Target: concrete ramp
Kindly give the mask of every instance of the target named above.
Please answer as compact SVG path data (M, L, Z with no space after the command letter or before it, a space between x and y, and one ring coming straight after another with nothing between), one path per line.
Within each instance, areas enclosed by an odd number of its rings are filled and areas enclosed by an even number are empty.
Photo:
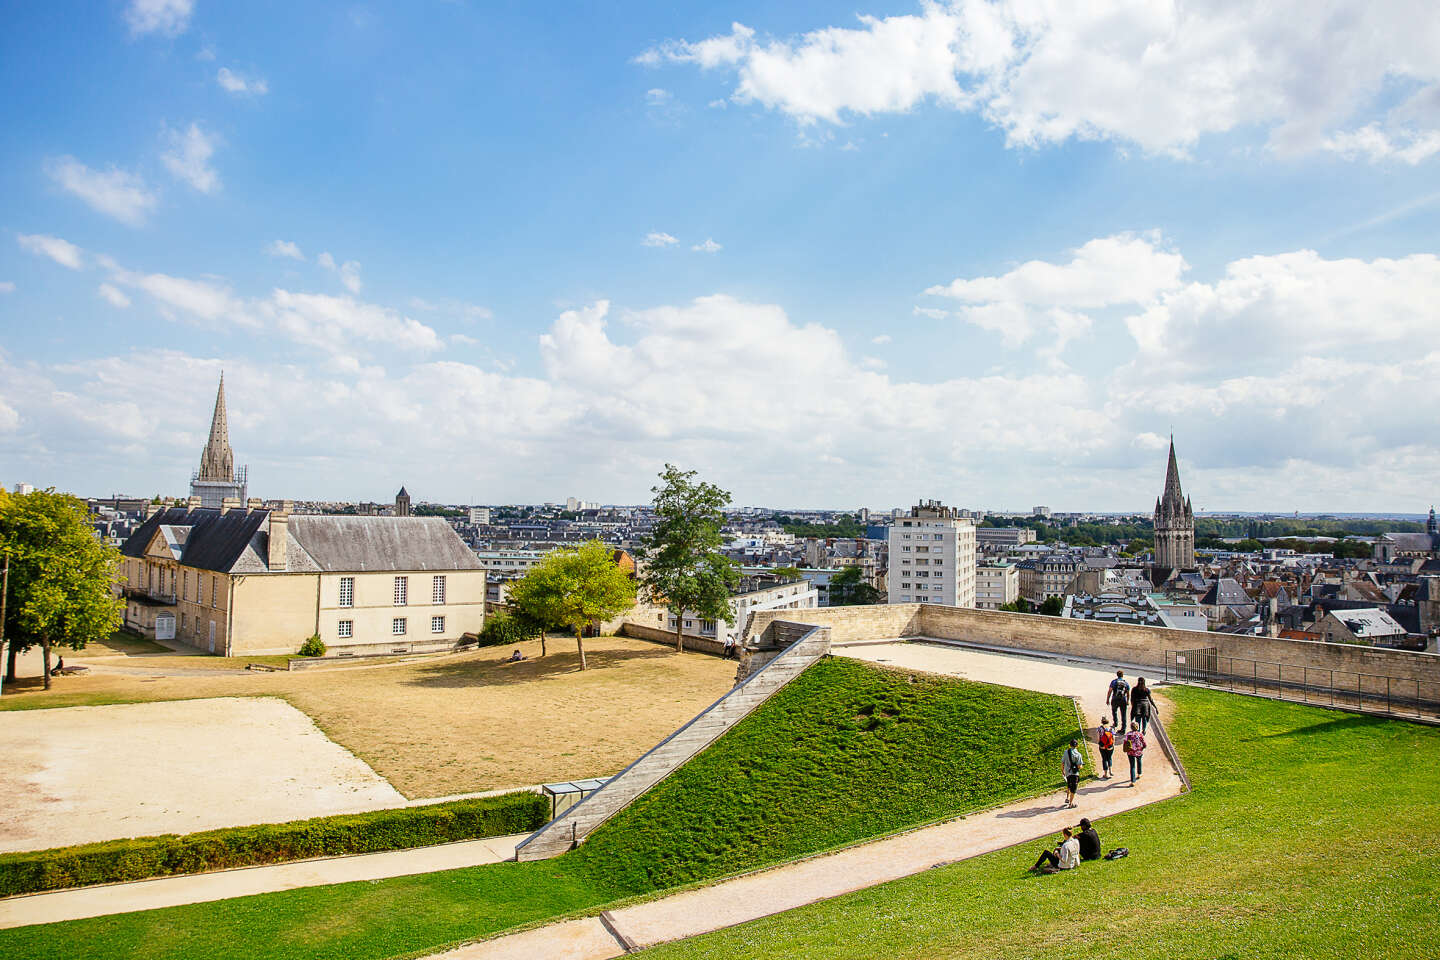
M776 621L769 624L741 665L738 684L728 693L607 782L599 789L529 836L516 847L517 861L548 859L574 848L590 833L721 736L830 650L830 628Z

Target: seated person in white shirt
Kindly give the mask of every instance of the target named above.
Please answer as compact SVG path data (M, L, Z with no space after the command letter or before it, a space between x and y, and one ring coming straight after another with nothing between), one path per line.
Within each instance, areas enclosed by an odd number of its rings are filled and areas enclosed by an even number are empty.
M1044 849L1031 870L1046 873L1052 873L1075 868L1080 863L1080 849L1078 840L1074 837L1072 828L1066 827L1063 831L1063 840L1054 851Z

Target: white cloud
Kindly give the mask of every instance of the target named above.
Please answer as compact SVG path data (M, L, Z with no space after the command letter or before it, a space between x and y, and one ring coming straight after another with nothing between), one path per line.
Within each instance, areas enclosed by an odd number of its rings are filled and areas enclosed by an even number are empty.
M138 175L112 167L105 171L92 170L71 156L64 156L46 162L46 174L61 188L85 201L91 208L132 226L142 225L157 202L157 198Z
M1141 235L1125 234L1093 239L1074 251L1069 263L1059 264L1036 260L1021 264L1004 275L963 279L927 288L926 294L952 298L965 304L952 313L963 321L999 334L1005 347L1017 348L1036 336L1048 337L1048 350L1056 357L1067 342L1089 332L1093 320L1082 311L1124 305L1142 305L1154 302L1160 293L1178 288L1187 266L1181 254L1165 249L1157 231Z
M441 349L443 345L437 333L431 328L388 308L344 297L292 292L276 289L269 299L256 305L256 311L294 341L332 351L344 351L355 340L412 351L427 352Z
M651 106L662 106L668 103L672 100L673 96L669 91L662 88L652 88L646 92L645 97L647 104Z
M186 31L193 8L193 0L130 0L124 15L133 37L154 33L169 37L175 37Z
M887 334L882 334L876 336L871 339L871 343L875 345L885 345L891 343L893 339L891 335Z
M649 247L663 247L673 245L679 242L677 238L667 233L661 232L650 232L641 241L641 245Z
M704 242L691 246L692 251L708 253L715 253L723 249L722 245L716 242L712 238L707 238Z
M98 294L113 306L121 309L129 307L131 303L130 298L116 287L109 283L101 283L98 288Z
M326 269L336 273L343 286L352 293L359 293L362 286L360 273L361 265L355 261L347 261L339 264L329 252L323 252L316 257L317 264Z
M238 95L246 95L261 96L268 93L268 84L265 78L257 76L247 76L222 66L217 72L216 79L219 85L227 92Z
M16 289L16 284L11 281L0 281L0 293L6 294L13 293Z
M114 282L146 293L165 309L168 315L214 323L219 321L251 328L259 327L259 323L252 310L222 282L207 280L196 280L157 273L144 274L117 268L113 269L111 278Z
M304 262L305 258L301 250L294 241L283 241L278 239L271 242L266 248L265 252L270 256L293 259Z
M28 252L45 256L59 264L73 270L79 270L85 265L83 251L75 245L60 238L48 235L27 235L21 234L16 236L20 247Z
M185 182L198 191L206 194L213 193L221 187L219 175L209 163L220 140L218 136L206 133L193 121L185 131L166 129L164 138L170 148L161 154L161 160L172 175Z
M1414 166L1440 152L1440 130L1418 131L1408 130L1391 134L1381 129L1378 124L1372 123L1362 128L1347 132L1336 132L1325 139L1323 147L1347 159L1363 158L1375 162L1394 160Z
M492 319L495 313L489 308L481 305L448 298L433 300L417 297L411 297L409 303L412 309L428 312L441 312L451 314L467 322Z
M1421 84L1422 92L1440 88L1440 20L1411 3L1356 0L1293 0L1247 5L1214 0L1179 3L1121 0L1109 4L1039 3L1034 0L954 0L948 4L925 3L918 14L860 18L857 27L824 27L791 39L762 39L744 24L699 42L669 41L635 58L646 66L686 62L707 70L733 71L737 81L730 99L782 111L804 124L911 110L924 103L977 112L1006 132L1010 145L1036 146L1073 139L1106 139L1135 144L1150 152L1184 153L1204 135L1253 128L1266 130L1271 147L1285 154L1318 150L1358 113L1376 110L1384 91L1395 84ZM1440 119L1400 135L1404 157L1429 155ZM1420 94L1392 124L1434 108ZM1353 155L1371 155L1370 147L1359 147ZM1347 152L1345 134L1335 142Z
M449 336L449 342L454 345L475 346L481 342L478 339L464 334L456 333Z
M912 313L917 316L922 316L932 320L942 320L949 316L949 311L941 309L921 306L915 306Z

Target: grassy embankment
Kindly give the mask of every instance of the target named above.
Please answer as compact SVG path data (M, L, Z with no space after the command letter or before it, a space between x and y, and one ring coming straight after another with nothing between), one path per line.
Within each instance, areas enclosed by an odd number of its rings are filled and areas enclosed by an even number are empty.
M1003 851L644 954L659 960L724 957L730 960L805 957L809 960L867 960L874 957L941 958L1126 957L1205 958L1414 958L1440 955L1440 861L1434 853L1436 797L1440 795L1440 729L1188 688L1167 690L1179 710L1169 729L1194 783L1193 793L1098 823L1105 844L1129 846L1130 858L1084 865L1072 874L1034 878L1023 872L1040 848Z
M581 911L670 886L713 878L1051 789L1058 779L1054 755L1077 728L1072 704L1064 698L943 678L918 676L839 658L821 661L706 752L611 822L580 850L548 862L501 864L376 882L339 885L0 932L0 955L64 958L252 957L259 943L269 957L363 960L420 954L515 926Z

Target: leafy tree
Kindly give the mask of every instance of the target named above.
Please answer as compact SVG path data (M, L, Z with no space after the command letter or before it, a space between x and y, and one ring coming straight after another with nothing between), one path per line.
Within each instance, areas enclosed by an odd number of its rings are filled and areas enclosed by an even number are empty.
M1237 552L1244 552L1249 553L1258 552L1263 549L1263 545L1257 540L1252 538L1242 540L1234 544L1231 549Z
M615 563L612 550L596 539L574 549L559 549L551 552L512 586L509 592L510 601L527 617L535 621L572 629L575 633L582 671L587 668L583 639L583 629L595 622L617 616L635 605L636 585Z
M1064 606L1064 598L1060 596L1052 596L1045 599L1041 604L1038 612L1043 615L1050 616L1058 616L1062 613Z
M861 568L857 566L847 566L831 577L829 584L829 601L831 606L874 604L885 602L885 597L877 588L865 581Z
M539 637L542 642L542 657L544 653L544 625L533 620L517 610L500 610L492 615L487 616L479 636L479 646L507 646Z
M1009 603L1001 605L998 609L1005 612L1028 613L1034 612L1032 605L1027 599L1021 597Z
M124 604L113 590L120 554L102 542L93 534L86 505L75 497L48 489L23 495L0 492L0 551L10 555L9 589L4 635L10 640L8 679L13 680L16 654L38 644L43 649L44 687L50 689L51 648L56 645L77 649L110 635L121 624Z
M770 571L774 576L789 580L794 580L803 579L803 576L799 568L793 566L775 567Z
M736 564L717 552L722 543L723 508L731 502L729 493L710 483L698 480L696 471L683 471L668 462L660 475L661 485L652 488L657 521L643 548L642 582L653 601L663 604L676 620L676 651L683 652L683 618L687 610L702 618L732 624L733 618L728 598L741 579Z

